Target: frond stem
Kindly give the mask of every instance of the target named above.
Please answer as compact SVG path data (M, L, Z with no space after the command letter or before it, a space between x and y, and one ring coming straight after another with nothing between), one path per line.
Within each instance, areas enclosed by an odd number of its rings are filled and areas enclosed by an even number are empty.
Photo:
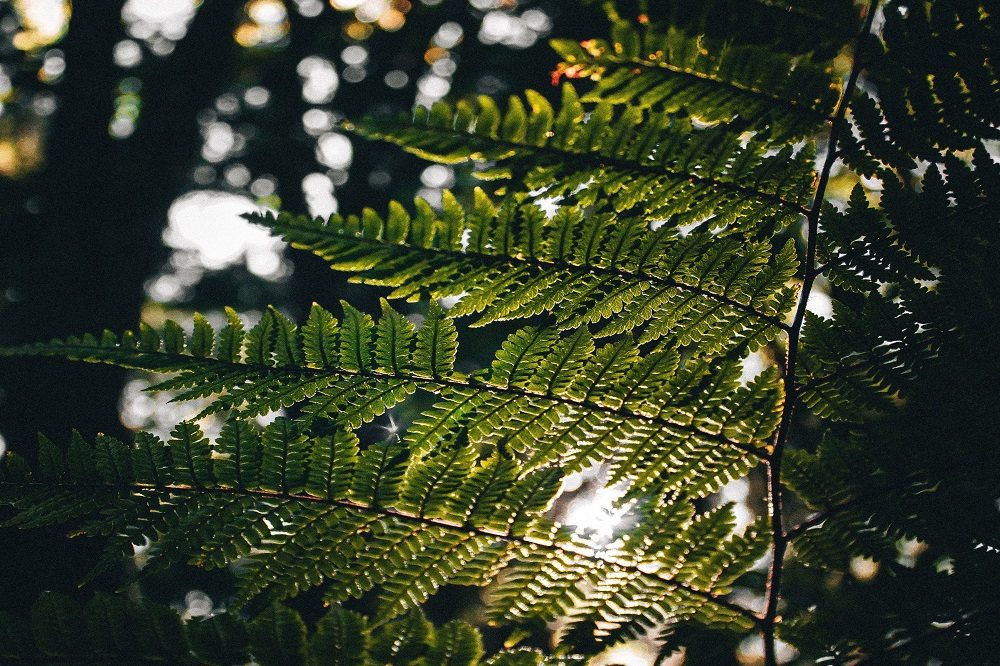
M816 260L819 218L833 166L837 158L837 143L846 126L846 113L863 66L862 50L871 30L879 0L870 0L864 25L855 42L851 73L842 93L830 131L825 159L807 217L807 243L803 283L793 321L789 332L783 381L785 392L782 414L769 457L765 461L768 489L767 495L772 536L772 559L767 580L765 608L761 628L764 646L765 666L774 666L778 664L775 646L775 627L778 617L784 558L789 541L783 525L781 474L782 453L788 438L792 415L796 401L796 367L801 333L808 305L808 299L817 275Z

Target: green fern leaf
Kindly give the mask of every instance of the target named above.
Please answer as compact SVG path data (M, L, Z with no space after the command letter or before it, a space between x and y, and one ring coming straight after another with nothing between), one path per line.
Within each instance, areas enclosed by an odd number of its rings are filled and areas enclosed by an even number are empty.
M168 443L174 467L173 472L176 479L193 487L211 486L212 482L211 450L208 441L197 426L192 423L186 422L177 425L171 433L171 438Z
M409 454L405 447L395 442L373 444L362 452L351 486L351 498L373 505L381 505L395 497L400 486L406 469L404 464Z
M214 464L214 469L219 482L239 488L253 488L259 485L263 457L260 439L256 430L243 420L231 418L222 427L216 445L218 456Z
M400 374L410 363L411 340L414 332L414 325L403 316L391 308L386 300L382 300L382 315L378 322L376 348L376 362L379 368L393 374ZM422 367L428 367L430 363L424 363Z
M509 201L498 208L478 189L474 206L467 214L456 207L448 218L431 213L412 218L399 206L389 207L403 240L392 239L387 222L369 210L362 235L350 231L357 227L352 218L332 217L328 223L285 215L252 218L282 234L293 245L318 253L336 269L357 272L359 281L394 287L392 297L411 298L427 290L433 297L462 296L451 316L477 315L477 327L494 321L530 317L558 306L557 324L566 329L603 322L602 335L611 335L646 326L646 340L678 335L681 344L703 343L707 350L739 345L748 336L754 345L768 340L780 330L794 292L784 286L799 265L791 243L773 255L769 245L734 237L722 239L707 231L682 236L666 226L653 231L640 219L584 214L579 208L563 207L549 220L537 206ZM418 220L440 230L417 244ZM467 247L455 241L469 234ZM427 205L418 199L418 210Z
M278 417L265 428L261 442L262 460L260 468L261 488L287 494L298 494L304 490L307 473L307 461L309 454L309 447L306 437L301 434L295 422L285 417Z
M366 618L354 612L338 608L334 608L317 623L316 633L311 637L309 645L310 663L315 665L326 664L361 665L365 663L365 653L368 645L367 626Z
M543 189L547 196L571 195L584 205L592 205L606 196L619 213L639 205L651 219L674 218L678 224L700 221L715 215L714 224L756 229L761 225L784 226L800 215L812 184L807 152L786 149L774 156L764 156L769 144L762 142L743 143L738 132L724 126L694 131L689 121L660 112L650 112L630 107L616 114L610 105L600 105L587 115L572 87L564 86L562 107L542 145L531 145L510 132L497 135L490 120L498 114L494 101L481 95L474 106L464 101L453 107L439 101L430 113L418 108L414 121L371 119L345 127L366 137L392 142L426 159L453 164L468 161L497 160L527 167L526 189ZM507 113L517 115L522 105L518 101Z
M416 335L416 347L413 357L413 364L419 370L427 372L434 378L442 377L451 373L454 365L458 344L458 336L453 322L436 303L432 301L426 318Z
M479 663L483 653L482 643L479 635L474 628L461 621L451 621L438 628L435 634L433 645L429 648L426 658L427 664L439 664L443 666L473 666Z
M64 596L49 592L40 596L31 609L31 621L35 642L41 652L47 656L71 658L86 654L90 648L89 641L85 632L86 626L82 610L76 602Z
M639 32L625 21L613 24L611 40L588 40L582 44L569 40L553 40L553 46L564 60L560 69L575 77L593 77L598 83L582 100L652 106L674 112L682 110L708 122L745 120L748 127L768 131L774 140L783 141L815 132L837 101L837 90L825 68L802 58L794 58L757 47L720 44L672 28L662 31L650 26Z

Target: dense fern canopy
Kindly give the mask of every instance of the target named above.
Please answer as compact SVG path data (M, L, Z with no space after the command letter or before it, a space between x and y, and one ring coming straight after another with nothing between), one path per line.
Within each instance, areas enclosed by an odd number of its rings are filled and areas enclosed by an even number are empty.
M93 655L215 663L562 664L632 639L654 643L661 661L682 650L687 663L727 663L747 637L757 637L762 662L989 663L998 646L995 582L1000 574L1000 413L997 409L1000 239L1000 86L996 8L973 0L837 2L606 1L608 28L590 41L555 40L557 88L496 100L487 96L435 103L406 117L375 116L341 123L360 140L386 141L426 160L463 167L483 186L317 220L294 212L263 212L250 218L356 281L385 290L378 317L343 302L335 312L316 304L298 320L272 306L251 318L227 308L222 327L206 318L4 348L0 353L111 364L156 376L152 388L193 407L167 441L145 432L126 443L107 436L40 439L36 462L9 453L0 464L0 501L15 509L9 525L25 528L58 525L105 539L107 567L150 540L149 573L183 561L214 569L239 564L240 586L228 613L185 624L163 609L100 594L86 606L49 594L32 611L32 630L7 629L0 655L14 657ZM553 631L548 654L523 648L485 657L477 629L458 621L432 628L419 608L445 585L485 587L489 622L504 628L510 645ZM596 471L616 493L616 508L630 517L600 536L562 523L556 508L574 474ZM332 608L312 629L280 602L315 588ZM751 518L742 520L724 490L738 482L752 489ZM488 325L510 330L497 349L468 351ZM351 610L360 599L372 602L371 618Z

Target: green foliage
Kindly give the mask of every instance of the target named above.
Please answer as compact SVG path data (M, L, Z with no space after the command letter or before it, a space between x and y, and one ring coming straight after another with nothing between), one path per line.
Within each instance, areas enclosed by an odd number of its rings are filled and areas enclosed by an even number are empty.
M176 438L203 444L205 465L197 477L190 474L192 450L142 434L132 447L102 435L92 446L75 440L80 459L109 458L91 478L68 477L59 484L61 504L48 503L54 486L34 477L13 455L3 462L3 498L19 511L10 525L53 525L67 520L65 505L76 506L71 517L87 514L86 533L118 536L124 529L155 537L150 558L157 567L184 558L205 567L221 567L238 558L249 558L241 584L241 599L249 600L263 594L279 600L325 581L327 600L334 603L358 597L379 585L380 620L390 619L419 604L444 583L483 584L500 575L503 580L495 590L497 615L555 617L571 610L569 600L592 584L618 590L623 574L633 583L644 581L657 590L634 609L637 617L623 616L608 604L590 610L603 624L632 634L650 618L684 617L708 600L718 606L710 616L742 628L750 626L747 613L721 599L748 561L758 558L764 543L750 535L726 539L733 525L728 506L714 512L712 520L694 516L691 504L670 494L635 528L616 535L622 545L596 549L543 516L560 487L562 471L549 466L528 470L497 454L478 460L472 448L453 448L416 457L397 441L370 444L361 454L351 433L336 432L308 441L294 421L280 417L258 433L248 424L230 420L216 442L210 445L195 425L183 423L174 430ZM232 470L235 433L245 442L260 442L264 462L246 455L240 482L216 470ZM528 577L554 581L539 598L514 582ZM690 549L691 542L701 540L707 522L718 526L712 548ZM169 463L151 473L130 462L151 454ZM76 463L54 445L45 455L72 470ZM466 635L455 635L450 650L470 643ZM662 494L645 501L655 506ZM127 538L118 543L130 551Z
M542 190L547 197L570 195L585 207L606 202L618 213L636 208L651 219L671 219L677 224L700 222L711 216L713 228L767 229L781 228L795 221L811 190L811 152L787 146L772 155L772 143L746 138L724 126L697 129L690 118L630 105L619 108L606 101L590 109L584 106L574 88L567 84L562 89L562 102L557 113L539 93L526 93L530 114L521 99L512 97L504 113L490 97L480 96L474 102L436 103L429 111L418 106L413 119L368 119L345 127L365 137L392 142L421 157L448 164L495 161L505 165L481 174L490 178L523 173L521 185L525 190Z
M582 100L656 107L672 113L682 110L708 123L739 121L749 129L765 129L772 140L781 141L812 133L831 111L837 100L838 88L832 84L828 70L800 57L796 58L757 46L728 44L689 34L672 26L663 31L648 25L639 31L626 21L613 24L610 40L593 39L580 43L569 40L554 40L553 45L563 60L561 70L575 77L591 77L597 84Z
M442 192L439 206L423 200L321 220L283 213L250 216L295 246L419 309L417 320L382 302L378 318L344 302L341 319L315 304L301 325L271 307L251 326L230 309L220 332L199 314L189 328L174 322L0 350L5 356L55 356L157 373L156 389L199 404L199 417L177 425L167 442L141 432L132 443L73 435L66 449L42 437L35 462L8 453L0 469L0 501L16 509L8 524L24 528L69 523L120 548L152 539L151 569L184 560L212 568L242 561L238 604L289 597L321 585L327 602L377 599L374 619L335 607L310 633L292 611L274 605L247 625L231 614L178 629L197 656L220 664L249 659L313 663L478 663L484 654L476 631L457 621L433 629L417 608L444 585L486 585L491 621L513 626L515 639L558 621L556 654L594 654L607 645L650 634L664 657L683 647L690 663L726 662L751 631L763 634L766 664L776 664L775 635L795 644L806 660L975 663L994 653L996 599L986 581L999 575L996 395L1000 216L995 12L987 3L947 0L931 3L871 2L863 12L850 1L604 2L613 27L609 40L555 41L567 79L557 105L535 90L511 97L504 110L489 96L440 103L406 118L376 117L344 123L343 128L500 183L492 194ZM594 469L621 493L616 508L629 516L603 537L559 523L569 474ZM67 631L85 626L80 608L48 597L33 651L108 649L99 635L70 642ZM747 478L755 490L766 476L766 512L739 531L733 507L716 494L728 481ZM475 368L468 340L481 326L517 321L486 367ZM398 407L405 429L379 442L371 425ZM534 651L513 651L488 658L488 664L551 663ZM204 436L198 418L226 417L214 442ZM832 302L828 317L809 304L820 291ZM767 583L757 564L769 550ZM762 613L744 604L763 595Z
M785 285L799 266L791 243L774 253L769 243L728 236L720 238L707 230L682 235L666 224L653 230L646 218L587 213L582 207L562 207L550 218L536 204L507 200L499 207L478 188L472 210L465 211L447 190L440 215L421 199L415 200L416 214L412 216L400 205L393 202L385 219L369 209L360 216L332 216L328 221L284 214L251 217L283 236L291 245L319 254L336 270L351 272L361 282L394 288L389 297L413 300L425 294L435 298L463 296L449 312L450 316L476 315L475 326L552 312L560 329L574 329L586 324L601 324L596 335L603 337L642 329L639 343L657 340L686 346L695 344L705 354L740 345L753 349L777 336L783 324L780 318L790 307L795 291Z
M298 612L276 603L250 621L228 612L183 621L174 609L144 601L137 603L116 595L98 593L83 607L72 598L48 591L38 598L31 610L30 619L4 615L0 631L0 657L7 663L159 663L224 666L253 662L262 666L359 665L376 663L397 666L424 664L439 666L472 666L483 663L495 664L566 665L577 662L572 658L549 658L534 650L502 651L484 661L481 636L470 624L455 620L436 628L416 609L397 621L373 627L365 616L334 605L309 629Z
M860 29L856 8L852 4L822 0L753 0L735 3L724 0L629 0L585 0L585 2L601 2L612 20L625 20L669 26L692 35L701 35L731 43L763 46L775 51L793 54L813 53L825 58L835 55Z
M407 321L385 303L379 324L345 303L344 323L337 327L332 316L316 304L300 335L296 325L272 308L247 333L241 363L168 350L165 345L135 344L136 334L86 336L7 350L8 354L53 355L177 375L152 388L179 391L174 400L213 397L201 415L228 410L247 418L301 405L305 430L315 419L330 420L349 430L374 420L418 389L435 395L438 401L412 424L404 437L409 448L421 456L464 443L519 457L527 469L558 463L571 472L603 461L611 466L613 479L642 487L654 482L701 497L750 468L778 424L782 393L770 370L743 387L739 382L741 367L737 357L685 357L672 347L643 354L627 336L600 346L583 326L563 335L558 329L527 327L512 334L502 345L490 370L466 375L453 370L456 348L455 323L434 307L416 335ZM268 488L294 494L306 480L301 460L289 459L287 442L299 435L289 430L272 442L273 424L260 444L247 444L246 475L277 478ZM211 483L208 443L194 435L192 424L181 424L169 442L176 478L195 487ZM321 335L340 344L324 353L330 367L312 367L319 358L302 342ZM228 430L223 438L222 450L235 450L236 432ZM231 483L238 475L228 460L222 472ZM190 348L183 333L177 333L177 349ZM368 451L363 459L372 466L381 460ZM309 355L312 363L294 364ZM164 330L180 330L171 321ZM158 333L147 327L151 342ZM234 328L230 322L219 337Z

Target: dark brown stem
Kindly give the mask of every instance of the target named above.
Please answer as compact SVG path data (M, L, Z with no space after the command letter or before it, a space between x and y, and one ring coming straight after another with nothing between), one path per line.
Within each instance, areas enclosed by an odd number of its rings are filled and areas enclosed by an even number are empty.
M771 452L765 462L767 472L768 506L772 535L772 560L769 570L761 628L766 666L777 666L775 643L775 626L779 618L778 614L784 559L789 539L784 528L781 489L781 467L783 450L787 442L797 392L796 372L800 337L810 294L817 275L816 259L819 218L833 166L837 158L837 144L846 126L846 113L862 67L862 50L870 32L879 0L871 0L865 22L854 47L854 60L849 78L841 96L830 131L825 159L807 217L807 242L804 277L795 314L789 332L783 380L785 395L779 427L776 432Z

